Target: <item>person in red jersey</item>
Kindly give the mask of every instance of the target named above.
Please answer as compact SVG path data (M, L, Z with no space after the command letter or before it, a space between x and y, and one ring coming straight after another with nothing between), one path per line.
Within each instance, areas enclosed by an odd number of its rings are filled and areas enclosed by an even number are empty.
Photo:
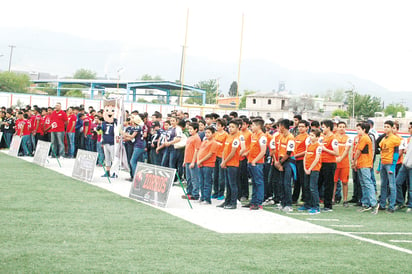
M48 131L49 129L51 133L51 145L53 148L56 155L56 157L60 157L64 156L65 149L64 144L65 125L67 124L67 114L61 108L61 103L56 103L55 108L51 115L51 121L50 130L48 127Z
M67 111L68 118L68 122L66 132L68 147L68 158L72 158L74 157L75 149L75 127L77 120L77 112L79 111L74 111L73 107L69 107Z

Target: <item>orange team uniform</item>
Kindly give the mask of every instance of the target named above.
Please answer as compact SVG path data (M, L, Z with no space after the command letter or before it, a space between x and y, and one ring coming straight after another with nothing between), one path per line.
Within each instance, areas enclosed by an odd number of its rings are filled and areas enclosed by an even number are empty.
M196 135L190 136L187 140L186 145L184 158L184 162L185 164L189 164L192 163L193 157L195 153L196 150L199 149L202 143L198 134L194 134ZM195 159L195 163L196 161L198 159Z
M248 151L250 150L251 138L251 132L247 129L245 130L240 132L240 136L239 136L241 144L243 142L245 145L246 151ZM246 157L241 157L240 160L244 160L245 158Z
M279 142L280 134L279 132L275 132L272 137L272 139L269 146L271 151L274 151L274 161L272 161L273 166L275 162L275 161L279 161Z
M338 147L338 142L336 139L335 133L329 136L330 137L323 136L322 141L321 141L326 149L333 150ZM328 153L323 150L322 153L322 163L336 163L336 156L332 155Z
M225 131L221 132L223 133L216 132L214 136L214 140L215 140L219 147L217 153L217 157L221 158L224 149L225 143L226 137L227 139L228 133Z
M383 138L379 145L381 149L381 163L385 165L388 164L393 164L393 158L395 150L395 148L399 146L401 142L401 141L398 136L394 135L391 136L387 136Z
M302 134L298 134L295 138L295 149L294 154L296 155L298 154L306 151L306 146L308 145L309 141L308 136L310 136L306 132ZM304 158L304 155L300 157L296 157L296 161L305 159Z
M295 143L293 134L289 133L286 137L282 134L280 134L279 141L279 159L280 161L282 157L286 156L287 153L290 152L290 155L288 156L293 156L293 153L295 149Z
M319 143L314 143L316 144L309 143L306 148L305 159L305 168L308 169L310 168L312 164L315 160L317 155L322 155L322 148ZM323 156L320 156L320 158L318 162L314 167L312 170L313 171L320 171L322 163L321 158Z
M400 147L399 145L399 150L405 150L406 148L406 141L399 135L395 135L398 136L400 138L401 142ZM399 156L397 163L398 164L402 164L404 155L400 153Z
M253 133L251 136L251 141L250 148L248 156L248 162L250 163L258 156L261 151L260 145L267 145L267 139L264 133L262 132L258 132L260 133ZM261 158L261 159L255 163L262 164L264 163L264 157Z
M369 136L367 135L363 135L359 140L359 141L356 146L355 151L360 150L361 152L360 156L358 157L357 162L356 168L358 169L363 168L372 168L373 164L373 153L372 142Z
M199 149L197 160L197 163L206 156L210 153L212 153L212 156L201 164L202 166L207 167L214 167L215 165L216 159L216 155L219 147L217 143L214 140L210 141L206 139L202 142L202 143Z
M232 148L236 148L236 150L235 154L226 164L227 166L238 167L239 167L240 153L240 141L239 136L240 138L240 133L238 133L234 135L228 135L226 139L224 148L223 153L223 159L225 159L228 157L232 150Z
M343 183L347 183L349 180L350 167L349 158L349 151L345 158L340 161L342 162L337 163L337 168L335 172L334 182L338 182L339 178L342 182ZM341 136L339 135L335 135L338 142L339 150L339 156L342 156L344 152L347 147L352 147L353 143L353 140L346 135L345 134Z

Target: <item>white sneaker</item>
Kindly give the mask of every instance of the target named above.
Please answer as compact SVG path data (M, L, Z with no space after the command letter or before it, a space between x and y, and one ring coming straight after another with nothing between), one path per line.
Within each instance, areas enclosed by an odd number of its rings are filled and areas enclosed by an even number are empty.
M262 203L263 206L274 205L275 203L272 198L269 198Z
M289 213L293 212L293 208L289 206L286 206L281 210L285 213Z
M412 213L412 208L408 208L406 211L406 213Z

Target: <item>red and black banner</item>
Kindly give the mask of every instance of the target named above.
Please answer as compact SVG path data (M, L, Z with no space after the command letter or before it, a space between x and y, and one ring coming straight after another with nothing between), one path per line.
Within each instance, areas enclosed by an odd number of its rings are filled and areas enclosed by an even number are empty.
M138 162L137 168L135 174L132 185L130 190L129 197L135 199L142 201L161 207L166 207L167 202L169 193L174 180L176 170L174 169Z

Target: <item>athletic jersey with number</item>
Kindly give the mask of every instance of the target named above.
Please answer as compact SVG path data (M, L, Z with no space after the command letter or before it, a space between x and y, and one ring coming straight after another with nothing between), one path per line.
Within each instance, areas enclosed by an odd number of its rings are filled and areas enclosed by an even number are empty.
M321 159L322 155L322 148L319 143L314 143L316 144L309 143L307 146L305 156L305 168L308 170L315 160L317 155L320 155L320 158L316 165L313 167L312 171L320 171L320 170L322 163Z
M359 150L360 154L357 160L356 168L372 168L373 164L373 153L372 142L370 138L367 134L365 134L360 137L359 141L356 146L355 151Z
M248 156L248 162L250 163L260 154L261 150L261 145L266 147L265 148L265 152L266 151L267 139L265 135L262 131L257 132L259 133L254 133L251 135L251 139L250 148ZM255 163L264 163L264 157L262 157Z
M338 142L339 150L339 156L342 156L344 152L347 147L351 148L353 144L353 140L346 135L344 134L342 135L335 135ZM348 154L346 156L341 162L337 163L337 168L346 168L350 167L349 156L349 151Z
M279 141L279 160L288 154L289 156L293 156L293 153L295 149L295 140L294 135L288 132L288 135L286 136L282 134L280 134Z
M114 123L109 123L105 121L104 121L101 126L102 132L103 130L102 140L102 144L105 144L114 145Z
M333 134L329 135L331 136L323 136L322 141L321 141L326 149L333 151L334 149L339 147L338 144L338 142L335 135ZM323 150L322 153L322 163L336 163L336 156L332 155L327 152Z
M390 135L392 136L387 136L383 138L379 145L381 149L381 163L384 164L393 164L393 158L395 150L395 149L399 149L398 148L401 143L401 141L398 136L394 135Z
M297 135L295 138L295 149L294 154L296 155L306 151L306 147L308 143L309 138L308 140L309 135L305 132L305 133ZM296 160L303 160L304 156L303 154L302 156L298 157L296 157Z
M225 164L228 166L237 167L239 166L240 154L240 138L239 140L240 133L232 135L228 135L225 141L225 144L223 152L223 159L227 159L233 148L237 149L236 150L235 155Z

